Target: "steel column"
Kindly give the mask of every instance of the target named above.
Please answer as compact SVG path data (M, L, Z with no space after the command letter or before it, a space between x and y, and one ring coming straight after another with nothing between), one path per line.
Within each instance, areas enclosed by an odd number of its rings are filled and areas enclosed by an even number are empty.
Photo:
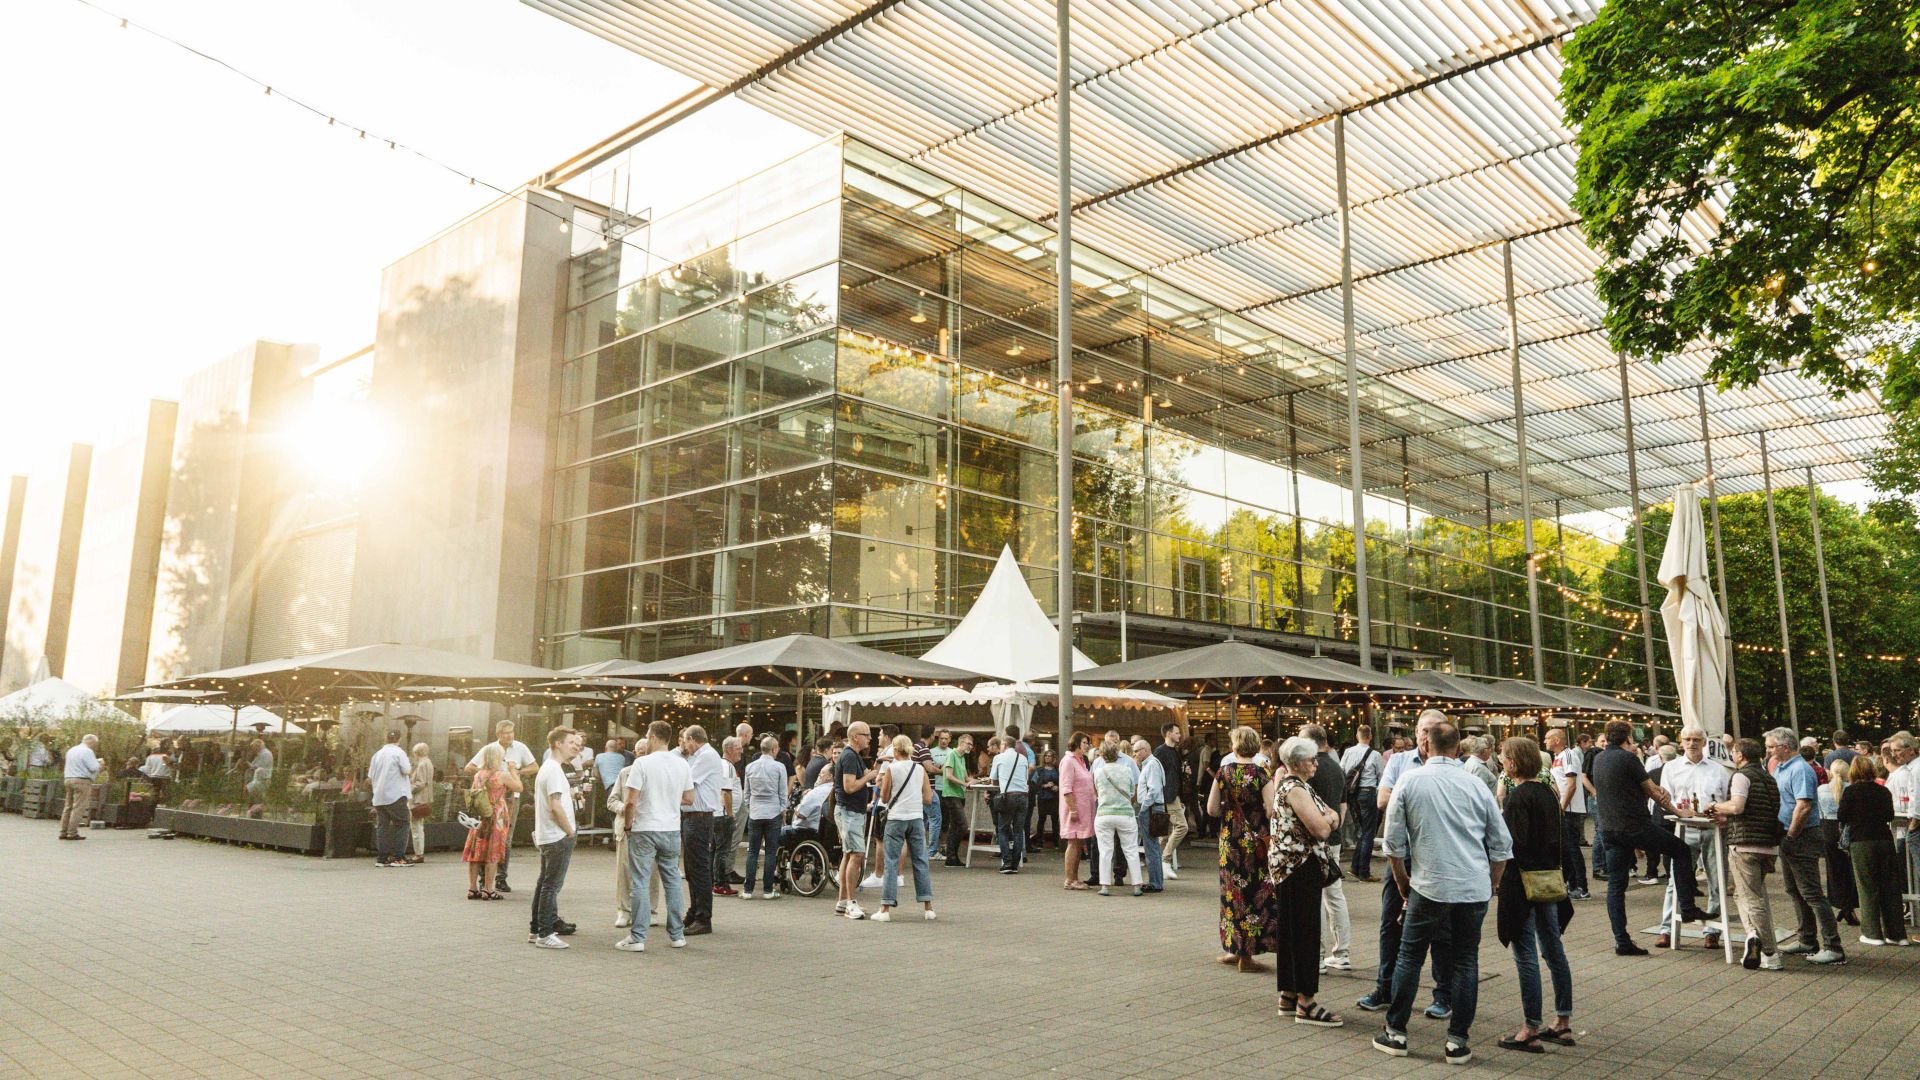
M1059 620L1058 641L1058 734L1063 753L1072 737L1073 703L1072 639L1073 635L1073 485L1071 217L1072 209L1070 119L1071 74L1070 69L1069 0L1056 0L1056 81L1057 103L1056 154L1058 286L1057 305L1056 390L1058 395L1057 475L1058 547L1057 611Z
M1561 594L1560 608L1563 621L1563 639L1565 643L1568 685L1573 685L1579 681L1578 676L1572 626L1574 620L1568 610L1568 594L1573 591L1567 581L1567 563L1561 498L1555 498L1554 503L1557 555L1557 569L1556 578Z
M1816 560L1817 576L1826 646L1833 706L1835 730L1845 727L1837 669L1837 659L1831 617L1823 543L1817 503L1819 495L1814 479L1812 466L1806 468L1810 516Z
M1638 480L1631 397L1626 358L1624 353L1616 355L1620 385L1632 515L1631 519L1635 549L1640 618L1645 657L1649 704L1657 709L1659 702L1657 682L1658 672L1653 634L1647 575L1642 507Z
M1502 241L1503 273L1509 349L1511 362L1515 416L1514 420L1523 530L1534 679L1536 686L1544 686L1544 662L1536 553L1531 498L1525 410L1518 324L1512 258L1512 241Z
M1791 643L1781 562L1766 429L1761 429L1759 433L1766 514L1776 588L1776 597L1780 628L1781 647L1790 726L1797 736L1798 731L1797 701L1794 681Z
M1359 424L1358 374L1354 308L1350 210L1348 194L1344 114L1335 114L1334 145L1341 259L1341 296L1352 503L1358 662L1362 668L1372 668L1370 592L1367 562L1363 464Z
M1712 439L1707 421L1705 388L1704 384L1696 386L1698 408L1705 465L1719 600L1727 629L1725 636L1727 663L1727 697L1729 713L1729 729L1738 737L1740 731L1735 670L1735 657L1730 617L1730 599L1727 589L1715 476L1711 445Z

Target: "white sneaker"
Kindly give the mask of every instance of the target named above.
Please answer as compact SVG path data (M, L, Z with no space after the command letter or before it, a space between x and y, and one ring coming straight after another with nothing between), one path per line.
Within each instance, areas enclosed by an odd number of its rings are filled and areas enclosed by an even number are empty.
M882 878L877 874L870 874L859 883L859 888L863 889L872 888L880 888L883 884Z
M1176 870L1170 867L1163 867L1163 875L1166 880L1178 880L1179 876Z
M891 922L891 914L888 909L883 908L878 911L869 917L871 921L878 922Z
M622 913L617 915L614 924L614 928L629 928L632 924L631 915Z
M744 890L739 894L741 899L746 900L750 900L754 899L754 893L749 890Z
M670 948L679 949L686 947L687 942L686 942L685 938L669 941Z
M867 919L867 915L857 902L850 901L847 905L844 914L847 919L858 920Z
M534 943L537 948L548 949L569 949L569 944L557 935L550 933L544 937L537 939Z
M1863 945L1878 946L1887 945L1886 941L1882 939L1861 935L1858 939L1859 943Z
M1354 970L1350 958L1340 957L1329 958L1321 965L1323 970L1349 972Z
M764 893L762 898L766 900L777 900L783 895L777 889L775 890Z
M925 921L936 921L936 913L933 909L924 910L924 917Z
M1763 954L1760 959L1759 970L1770 971L1782 971L1784 966L1782 956L1777 952L1772 954Z
M848 902L843 900L837 900L835 906L835 915L843 915L846 913Z
M627 938L623 938L613 945L617 950L630 952L641 953L645 952L645 943Z
M1808 962L1818 965L1838 965L1846 963L1846 958L1843 953L1833 950L1824 948L1806 957Z
M1909 947L1915 943L1909 938L1902 938L1890 942L1891 945L1898 947Z

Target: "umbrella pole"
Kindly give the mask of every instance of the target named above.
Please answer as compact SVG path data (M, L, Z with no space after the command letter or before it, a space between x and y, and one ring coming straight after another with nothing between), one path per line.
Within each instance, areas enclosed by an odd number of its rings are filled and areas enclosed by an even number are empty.
M795 754L799 753L800 748L806 745L804 726L805 688L801 685L796 685L796 718L795 723L796 739Z

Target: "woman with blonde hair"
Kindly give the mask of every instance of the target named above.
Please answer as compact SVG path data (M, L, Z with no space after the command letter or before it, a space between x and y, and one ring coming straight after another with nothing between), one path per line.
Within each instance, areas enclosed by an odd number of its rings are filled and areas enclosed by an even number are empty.
M497 741L486 744L480 752L480 764L469 789L484 791L491 808L490 816L470 830L462 857L468 868L468 900L504 900L500 893L480 886L495 880L494 875L507 850L511 819L509 794L519 794L524 788L517 771L506 767L504 750Z
M1142 880L1137 827L1137 783L1134 771L1121 765L1118 739L1104 740L1099 752L1100 762L1093 773L1096 802L1094 821L1099 861L1099 896L1109 896L1114 872L1114 848L1117 843L1125 857L1134 897L1142 895Z
M1829 781L1817 789L1817 806L1821 820L1819 827L1826 867L1826 894L1835 914L1836 922L1854 926L1861 925L1856 911L1861 905L1855 880L1852 860L1847 850L1841 846L1842 825L1839 819L1839 804L1846 788L1858 777L1864 779L1872 774L1872 761L1859 769L1853 769L1847 759L1835 758L1828 768Z
M1268 917L1273 899L1269 865L1269 816L1263 794L1273 774L1253 759L1260 751L1260 733L1248 726L1234 727L1230 737L1231 753L1222 759L1213 777L1206 803L1207 816L1221 822L1219 837L1221 911L1219 924L1223 951L1218 962L1235 966L1240 972L1261 972L1267 969L1254 958L1274 949L1274 932Z
M893 908L898 907L897 888L900 879L899 868L903 846L910 858L917 900L923 905L925 920L935 920L926 829L923 814L925 803L932 798L931 777L923 765L913 759L914 745L910 735L900 734L894 737L892 758L881 766L879 780L879 802L886 812L882 866L883 888L882 905L870 921L889 922Z
M422 742L412 747L412 769L409 775L410 782L409 803L412 851L406 860L412 863L425 862L425 826L431 815L435 784L435 773L428 743Z

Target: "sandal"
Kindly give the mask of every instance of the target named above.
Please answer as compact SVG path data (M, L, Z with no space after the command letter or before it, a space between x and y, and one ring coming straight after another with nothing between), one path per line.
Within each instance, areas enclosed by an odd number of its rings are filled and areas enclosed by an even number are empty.
M1071 891L1087 891L1088 887L1084 882L1076 880L1065 884L1064 889Z
M482 891L481 900L498 901L506 899L502 894L496 891Z
M469 889L467 892L467 900L481 900L486 898L481 891L476 889Z
M1298 1007L1294 1019L1296 1024L1330 1028L1344 1027L1344 1019L1329 1011L1317 1002L1312 1002Z
M1278 1016L1282 1018L1293 1016L1296 1012L1298 1001L1298 994L1290 992L1284 992L1279 994Z
M1545 1054L1544 1048L1540 1043L1541 1035L1537 1033L1533 1036L1524 1040L1511 1037L1504 1037L1498 1040L1497 1045L1503 1049L1535 1054Z
M1577 1045L1568 1028L1550 1028L1541 1029L1537 1038L1562 1046L1573 1047Z

